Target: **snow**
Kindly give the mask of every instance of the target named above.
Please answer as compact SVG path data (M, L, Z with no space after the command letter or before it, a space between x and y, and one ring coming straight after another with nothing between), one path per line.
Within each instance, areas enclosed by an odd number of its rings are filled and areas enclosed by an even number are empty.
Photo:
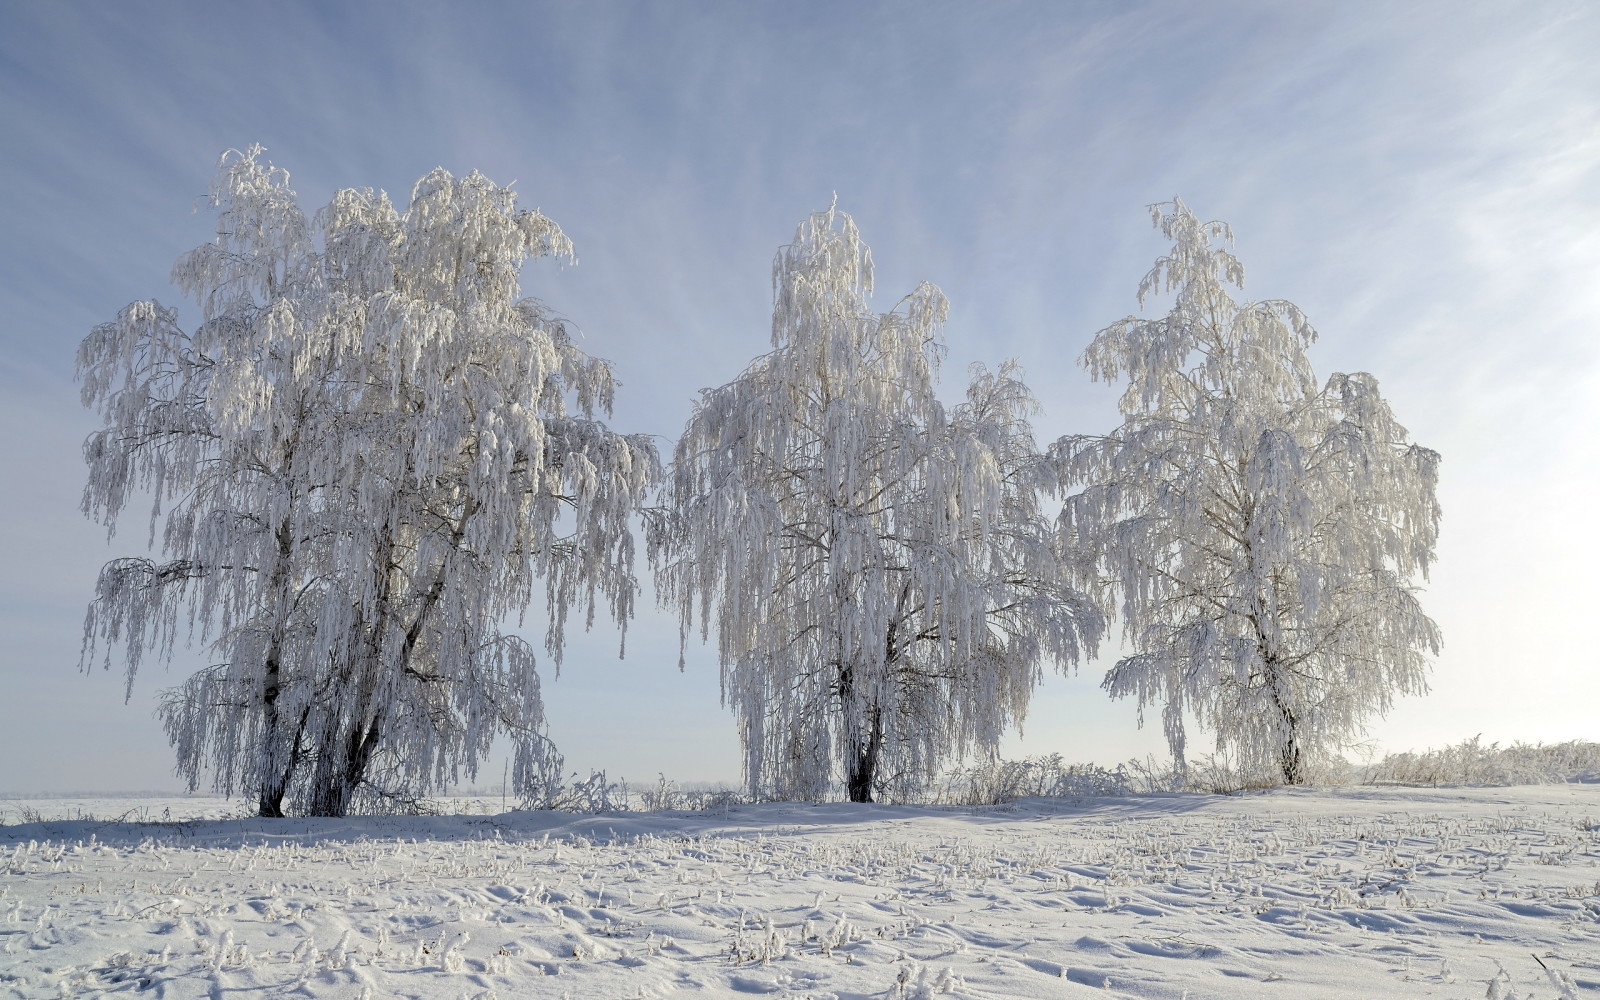
M1600 784L1483 789L1338 788L1280 790L1236 797L1187 795L1037 801L988 808L767 804L709 813L509 814L331 819L189 819L227 811L222 800L8 800L0 833L0 997L150 993L170 1000L260 992L315 997L811 997L1216 997L1575 997L1600 987ZM49 818L91 814L147 821ZM484 810L498 803L480 798L456 805Z

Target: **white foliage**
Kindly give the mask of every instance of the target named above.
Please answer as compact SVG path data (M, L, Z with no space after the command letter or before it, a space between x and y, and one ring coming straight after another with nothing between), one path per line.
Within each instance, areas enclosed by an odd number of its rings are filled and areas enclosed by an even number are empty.
M1010 363L995 374L975 367L966 402L948 413L933 394L947 301L925 282L888 314L870 313L871 257L849 216L831 209L810 217L774 261L773 349L725 386L704 391L677 447L668 489L674 515L651 538L660 595L681 610L685 639L697 616L702 636L716 630L725 701L738 716L751 792L778 798L822 798L841 777L854 799L916 787L952 752L993 751L1006 725L1021 718L1046 658L1070 665L1097 642L1104 626L1098 609L1069 586L1038 506L1036 449L1026 417L1036 405Z
M1161 705L1174 754L1183 756L1182 709L1189 708L1247 761L1278 769L1289 782L1303 780L1307 756L1337 747L1359 732L1366 716L1386 711L1396 693L1424 692L1428 653L1437 653L1440 633L1417 602L1412 581L1427 574L1437 536L1436 452L1411 444L1368 373L1335 374L1319 389L1305 351L1317 335L1298 307L1281 300L1236 304L1224 285L1242 283L1242 266L1213 239L1232 240L1225 224L1200 222L1181 201L1153 208L1156 223L1174 245L1139 285L1139 298L1173 292L1172 310L1159 319L1126 318L1099 332L1081 360L1096 380L1128 380L1120 405L1125 423L1108 437L1065 437L1051 449L1067 487L1084 484L1067 502L1059 525L1085 579L1099 580L1120 611L1133 652L1110 670L1104 684L1113 695Z
M533 650L496 624L530 605L541 583L549 616L546 646L558 663L568 609L576 603L588 623L599 606L623 622L634 608L630 515L655 476L658 461L647 439L613 434L595 416L610 407L615 385L607 365L575 349L561 321L519 290L519 269L528 256L571 257L571 244L556 224L477 173L459 179L438 168L419 180L404 213L370 190L343 190L311 221L300 211L284 171L264 164L257 148L225 154L210 193L219 235L176 262L173 282L201 306L200 325L185 333L171 309L138 301L92 332L78 350L84 402L100 410L106 426L86 442L85 513L110 525L139 490L154 495L150 529L166 560L116 559L103 569L85 627L85 662L124 646L130 687L145 651L165 656L192 631L209 643L217 662L167 694L161 712L189 783L211 772L222 790L258 792L268 814L286 794L303 809L342 814L355 793L417 795L474 770L497 731L513 739L517 788L534 797L560 770L546 741Z

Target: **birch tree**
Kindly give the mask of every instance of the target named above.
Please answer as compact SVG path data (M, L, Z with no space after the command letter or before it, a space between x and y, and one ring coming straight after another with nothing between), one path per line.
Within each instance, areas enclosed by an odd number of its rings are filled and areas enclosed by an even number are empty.
M724 701L737 716L748 785L754 794L781 799L823 798L841 781L852 801L872 801L875 793L908 794L951 754L993 750L1007 725L1021 719L1045 661L1072 664L1101 637L1102 616L1085 596L1069 587L1038 503L1038 455L1027 419L1035 404L1012 365L993 373L976 368L965 403L947 412L934 395L946 301L937 288L924 282L887 314L869 312L872 260L849 216L831 209L811 216L775 258L772 348L729 384L704 392L677 446L666 492L675 516L659 525L652 541L659 595L680 610L685 642L697 619L703 637L716 632Z
M222 792L251 794L267 817L293 809L330 816L392 796L413 797L473 773L498 733L511 740L515 786L530 800L559 775L560 761L546 737L533 648L499 624L544 593L547 652L558 665L570 609L590 623L600 609L625 622L636 593L629 519L658 469L648 440L611 433L601 421L616 388L608 365L577 350L561 320L518 288L526 257L571 257L571 244L556 224L477 173L458 179L439 169L419 179L403 212L372 190L344 190L310 220L299 208L285 172L263 162L260 147L224 155L208 198L217 215L217 238L178 259L173 282L199 306L200 322L186 332L172 308L136 301L84 339L77 356L84 400L105 422L86 442L85 513L111 527L131 502L152 498L149 533L160 558L116 558L102 570L85 624L85 665L123 649L129 690L145 653L166 656L192 631L215 662L163 696L160 712L190 787L209 776Z
M1306 353L1318 334L1296 305L1280 300L1237 303L1227 289L1243 285L1243 267L1223 245L1233 237L1222 222L1201 223L1180 200L1153 208L1155 223L1173 244L1138 287L1141 306L1154 293L1172 293L1172 309L1160 319L1128 317L1098 332L1081 361L1095 380L1127 380L1120 402L1123 424L1108 437L1065 437L1051 449L1068 485L1083 485L1066 503L1058 526L1085 579L1098 579L1120 615L1131 653L1112 666L1103 684L1112 695L1162 705L1166 734L1181 765L1186 708L1251 765L1273 769L1290 785L1306 780L1308 761L1349 741L1370 715L1386 712L1396 695L1425 692L1429 655L1439 651L1440 632L1418 603L1416 583L1427 576L1437 537L1436 453L1410 442L1369 373L1336 374L1319 386Z

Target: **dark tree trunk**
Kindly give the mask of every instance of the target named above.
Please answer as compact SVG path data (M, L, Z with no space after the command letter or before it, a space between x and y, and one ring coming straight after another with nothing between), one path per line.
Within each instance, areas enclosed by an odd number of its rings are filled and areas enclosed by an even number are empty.
M390 600L394 582L393 538L383 535L373 559L374 597L371 622L357 622L351 644L353 662L347 662L342 669L344 681L339 697L350 709L342 736L333 736L328 746L321 747L309 805L311 816L345 817L356 792L364 780L378 742L384 710L379 703L379 679L383 671L381 642L392 622Z
M285 815L282 810L282 802L285 792L283 785L279 781L264 785L260 791L258 809L258 816L264 818L281 818Z
M852 802L872 803L883 742L882 709L874 702L867 702L864 721L856 717L855 678L854 668L844 667L840 672L838 693L845 726L848 758L845 762L847 795Z
M1253 618L1257 650L1262 659L1264 683L1273 705L1279 715L1280 727L1278 733L1277 762L1284 785L1301 785L1306 781L1305 765L1301 742L1301 723L1291 699L1285 695L1279 658L1258 618Z
M847 791L851 802L870 803L874 801L873 794L876 783L883 741L881 710L874 705L868 712L869 719L868 732L864 740L858 740L852 748L852 759L849 763L847 779Z
M347 815L355 790L348 780L348 769L342 764L335 763L319 770L319 779L316 783L308 803L307 816L342 818Z
M284 816L282 802L293 779L295 770L299 768L304 759L304 741L305 729L312 708L308 706L301 711L295 724L293 737L288 742L287 760L282 762L264 778L259 795L259 816L269 818L280 818Z
M1284 784L1292 786L1303 784L1306 779L1305 766L1300 738L1300 721L1292 706L1284 699L1274 672L1270 687L1271 697L1280 717L1282 727L1279 736L1278 763ZM1277 664L1269 664L1269 668L1275 671Z
M347 814L353 790L348 787L345 780L347 769L344 762L338 758L343 747L336 745L343 742L337 740L335 746L324 747L318 759L316 774L307 802L307 815L322 817L342 817Z
M307 813L314 816L345 817L356 792L363 782L378 742L379 724L375 719L365 725L354 725L336 754L327 756L319 763L318 776Z
M280 690L280 667L275 649L268 657L263 688L263 761L257 815L268 818L278 818L283 816L282 806L289 769L293 764L278 759L282 737L278 701Z
M290 520L284 519L274 532L278 550L278 561L269 586L277 602L276 621L265 659L262 689L263 721L258 816L277 819L283 816L282 803L290 777L296 765L299 747L298 732L292 742L285 740L280 717L281 678L283 649L292 603L289 592L293 535ZM286 751L288 760L279 758ZM292 457L292 447L287 454Z
M1280 754L1280 766L1286 785L1299 785L1304 783L1306 778L1300 749L1295 737L1291 734L1288 738Z

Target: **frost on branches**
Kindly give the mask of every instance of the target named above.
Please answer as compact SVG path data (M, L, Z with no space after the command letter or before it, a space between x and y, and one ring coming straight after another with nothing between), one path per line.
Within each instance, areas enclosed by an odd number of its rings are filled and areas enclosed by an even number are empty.
M165 695L161 712L184 777L257 796L262 816L294 809L324 816L424 793L475 771L497 732L511 739L516 787L533 802L559 775L560 761L546 737L533 649L496 626L542 593L550 616L545 646L559 665L564 625L574 604L588 623L600 608L624 622L635 598L629 519L657 472L657 458L647 439L613 434L595 416L610 409L614 383L607 365L574 348L560 320L519 292L518 271L527 256L571 256L571 244L556 225L477 173L459 179L437 169L419 180L404 213L370 190L343 190L311 221L298 208L286 172L261 163L259 148L225 154L211 191L218 237L178 260L173 281L200 306L201 323L185 333L172 309L138 301L88 335L78 351L84 402L102 412L105 428L87 439L86 513L110 526L134 496L152 495L151 530L165 559L119 558L103 568L85 625L85 664L124 646L130 687L145 652L168 656L180 635L195 629L217 661Z
M738 717L749 788L757 795L785 799L823 799L841 778L852 801L871 801L874 793L909 794L951 753L993 750L1007 724L1022 717L1045 658L1072 664L1102 636L1103 616L1084 595L1070 588L1037 501L1038 456L1026 418L1035 404L1012 365L993 373L976 368L966 403L947 413L933 395L947 301L935 287L924 283L889 313L874 316L865 306L872 282L870 254L849 217L833 210L811 216L774 261L773 349L732 382L704 393L677 447L667 493L677 515L657 525L651 541L661 599L679 608L686 639L698 612L702 636L715 624L725 700Z
M1232 240L1225 224L1200 222L1180 200L1154 209L1156 223L1174 245L1143 280L1138 297L1173 292L1173 309L1161 319L1126 318L1099 332L1081 360L1096 380L1128 379L1120 404L1125 423L1109 437L1065 437L1051 449L1067 484L1087 484L1066 502L1059 525L1085 579L1099 579L1120 612L1133 653L1114 665L1103 684L1112 695L1163 704L1166 733L1181 764L1185 708L1248 763L1277 770L1287 784L1304 782L1309 761L1356 736L1369 714L1386 712L1394 695L1424 692L1429 653L1437 653L1441 636L1416 599L1413 581L1425 577L1434 551L1440 513L1435 497L1437 453L1408 442L1370 374L1335 374L1319 389L1305 352L1317 335L1297 306L1281 300L1236 304L1224 285L1242 283L1242 267L1215 239Z

